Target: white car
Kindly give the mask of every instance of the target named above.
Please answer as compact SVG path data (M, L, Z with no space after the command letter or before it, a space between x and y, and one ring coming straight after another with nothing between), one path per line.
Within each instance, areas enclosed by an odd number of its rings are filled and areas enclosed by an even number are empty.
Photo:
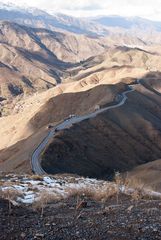
M71 114L70 116L69 114L69 118L72 118L76 116L75 114Z

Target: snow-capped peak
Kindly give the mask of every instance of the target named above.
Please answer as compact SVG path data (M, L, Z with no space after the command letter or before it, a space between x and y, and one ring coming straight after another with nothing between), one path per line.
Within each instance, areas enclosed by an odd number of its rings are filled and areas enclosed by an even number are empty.
M2 9L10 11L19 9L19 7L14 4L10 2L6 2L8 3L1 1L0 2L0 9Z
M9 11L13 11L26 12L30 13L34 15L44 14L43 13L45 12L41 10L34 7L31 7L25 4L23 4L23 0L21 5L16 5L10 2L6 2L6 0L4 3L4 0L0 0L0 9L3 9Z

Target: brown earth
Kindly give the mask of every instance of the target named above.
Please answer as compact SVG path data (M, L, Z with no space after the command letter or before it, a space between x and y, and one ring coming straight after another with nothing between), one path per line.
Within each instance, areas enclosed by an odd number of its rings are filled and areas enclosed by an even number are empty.
M75 125L69 129L59 132L55 137L43 155L42 165L45 170L50 173L75 173L80 175L101 178L110 178L115 171L119 171L123 172L131 169L139 165L161 158L161 110L160 106L161 102L161 94L154 89L158 89L160 80L158 78L157 85L155 81L153 89L151 85L147 88L149 76L148 74L146 77L146 87L140 85L136 85L136 91L128 94L129 97L127 102L122 106L118 108L110 110L100 115L93 119L87 120Z
M156 191L161 191L161 178L160 180L161 172L161 159L159 159L154 161L153 161L149 163L144 164L140 166L138 166L128 173L128 175L130 179L131 182L135 181L135 179L138 179L138 184L140 183L144 185L145 187L149 186L148 187Z
M34 151L41 141L43 140L45 135L47 135L47 129L42 128L41 131L37 132L36 134L32 135L26 139L20 141L10 147L7 148L0 151L0 169L2 172L6 172L25 173L32 173L31 166L31 161L30 163L31 156Z
M64 84L52 89L22 101L22 104L15 105L22 107L22 112L8 117L1 118L1 140L1 149L4 148L0 153L1 165L1 169L5 171L28 172L30 171L30 157L33 150L39 143L43 137L46 130L46 126L51 123L61 120L71 113L71 107L75 114L85 113L85 111L93 111L96 104L104 104L104 101L110 102L113 101L114 97L118 92L117 87L111 85L108 90L108 86L104 87L101 86L92 91L84 91L86 90L103 83L109 84L112 80L110 76L113 70L110 72L104 80L96 81L96 79L92 79L89 81L80 81L73 83ZM158 72L154 72L146 75L146 81L149 81L148 88L152 84L153 91L146 90L146 88L138 88L142 95L148 95L148 99L153 95L152 102L155 98L158 106L159 104L159 98L154 91L155 90L160 91L160 75ZM138 74L138 70L133 68L131 72L126 71L122 68L117 68L116 73L117 82L133 83L139 77L143 76L143 72ZM64 92L65 94L65 98L61 96L54 98L53 97ZM77 94L72 92L78 92L78 90L85 93L78 93L79 98L77 98ZM148 105L149 102L145 96L142 102L147 101ZM160 157L155 151L156 156L155 160ZM120 84L118 89L122 90L122 84ZM130 78L133 74L137 78ZM153 108L153 103L150 103L151 108ZM142 159L141 163L147 161ZM151 161L149 156L148 161ZM59 113L61 109L61 115ZM118 113L118 119L120 114ZM69 99L72 98L72 101ZM136 105L136 98L135 103Z
M54 122L58 122L69 116L71 114L80 115L84 115L88 113L92 112L95 110L96 106L100 106L101 107L109 103L109 104L114 102L117 95L118 94L126 90L126 85L122 83L118 83L120 84L112 85L101 85L86 91L74 93L65 93L52 98L43 105L39 112L30 120L29 125L29 126L35 130L36 130L50 123Z
M133 49L125 47L119 47L110 49L111 44L108 44L107 38L91 38L83 35L79 35L60 32L55 32L45 29L37 28L37 29L13 23L0 21L1 30L0 35L0 84L0 96L4 98L16 97L20 95L24 96L45 90L50 88L61 82L66 82L80 80L83 82L98 81L105 83L107 76L111 76L111 84L118 82L118 75L120 75L119 79L123 77L134 77L151 69L158 70L160 69L160 55L137 48ZM120 68L118 72L117 66ZM87 46L84 48L81 46Z
M87 60L81 65L85 67L85 69L81 70L80 71L77 75L72 78L72 80L81 80L79 79L86 81L93 77L97 77L97 81L98 80L104 81L105 80L108 73L112 70L111 75L111 80L114 84L117 79L118 73L119 71L120 75L124 73L125 75L125 72L129 74L131 73L131 77L135 78L135 74L140 72L144 70L145 75L149 70L152 71L159 71L159 70L161 66L160 58L160 54L153 52L137 48L121 47L117 47L115 48L111 48L107 51L106 51L102 54L91 58Z
M114 101L117 94L125 90L126 85L122 83L115 85L101 85L91 89L91 90L74 93L65 93L61 95L54 97L50 97L48 101L36 110L30 104L29 107L31 108L29 112L24 114L24 110L17 119L17 115L7 117L2 119L1 123L5 127L1 129L1 135L3 138L3 142L1 142L0 159L0 170L7 172L13 171L18 172L27 172L31 171L30 162L31 154L36 147L41 141L47 133L47 127L49 123L55 124L60 121L67 117L72 113L79 114L81 115L90 112L94 111L96 105L102 105L109 104ZM10 124L10 129L8 125L8 132L7 129L7 124ZM34 106L36 109L36 100ZM13 125L9 122L13 121Z
M73 75L78 71L77 67L81 69L81 64L73 64L79 62L97 54L104 52L108 48L106 44L102 45L96 37L96 39L87 37L83 35L78 35L66 33L54 32L44 29L36 29L14 23L0 21L0 74L1 76L0 81L1 85L0 90L0 96L6 98L23 94L30 94L39 91L45 90L54 86L65 78ZM81 48L83 44L87 47L85 49ZM74 62L72 64L68 62Z
M90 111L93 111L96 105L104 105L112 102L118 92L123 90L125 85L123 84L99 86L97 84L89 83L81 86L78 81L73 88L73 83L61 85L48 91L29 98L21 103L22 111L18 114L9 116L1 119L1 144L0 159L1 160L0 169L7 172L30 172L30 161L31 153L44 137L47 130L47 125L51 123L53 124L68 116L71 112L77 114L83 114ZM158 111L160 102L160 97L154 90L160 91L160 74L155 72L145 76L147 82L149 81L148 87L152 84L152 91L150 91L146 88L142 87L137 88L138 93L129 93L130 98L133 102L126 106L126 107L123 113L122 110L125 106L117 110L118 123L120 116L124 125L125 130L128 123L129 125L128 115L133 116L134 114L133 110L137 105L136 101L139 100L140 109L139 110L133 119L133 123L137 117L141 125L139 128L144 128L149 131L155 146L154 138L157 133L159 128L155 131L149 127L149 123L142 119L145 112L144 108L152 110L154 115L154 102ZM113 135L111 127L113 126L116 132L115 141L118 145L122 141L122 137L132 133L136 135L136 139L140 139L140 135L137 137L137 129L130 128L128 133L120 130L119 123L115 125L111 122L116 118L110 119L111 112L109 112L105 118L99 115L100 120L96 119L94 125L98 126L93 131L93 137L97 134L96 130L102 128L102 122L100 125L101 120L103 123L103 130L104 132L105 119L109 115L108 125L110 126L106 130L110 137ZM126 154L126 147L129 152L127 158L131 159L131 147L130 146L134 141L128 136L129 142L124 140L125 144L122 144ZM153 145L154 153L148 156L148 162L149 161L159 159L158 149L156 155L156 149ZM129 77L119 80L128 83L134 82L137 80ZM110 143L109 147L108 147L111 153L115 150L115 143ZM100 134L99 134L97 143L104 141L105 138L100 138ZM139 164L147 161L141 157ZM72 91L77 91L78 89L82 91L78 93L72 93ZM139 151L142 152L141 142L139 145ZM143 148L148 153L147 147L151 144L148 142L148 146ZM84 90L89 89L93 86L98 86L90 90L86 91ZM84 138L84 144L90 141ZM60 152L66 147L62 141L63 146ZM133 167L133 160L130 160L130 163ZM118 148L114 153L118 155ZM143 142L146 136L141 137ZM151 159L149 158L154 155L155 159ZM67 94L58 95L64 92ZM90 129L86 131L90 134ZM140 111L142 112L142 116L140 116ZM92 122L92 128L95 128ZM156 115L160 114L160 110ZM80 125L80 127L80 133L82 130ZM149 138L145 141L149 142ZM59 96L56 97L52 97L57 95ZM95 150L94 144L93 149ZM79 153L79 148L77 152ZM119 151L120 154L121 149Z
M160 200L140 200L136 201L125 195L119 195L119 203L116 202L116 195L104 203L98 202L84 197L84 205L81 209L76 209L81 200L77 197L70 198L59 202L54 201L45 206L43 217L41 217L41 210L35 210L31 207L27 207L23 206L17 207L12 206L12 210L10 214L8 208L8 201L0 199L0 212L1 216L0 221L0 233L1 231L0 239L3 240L40 239L51 240L79 240L86 239L93 240L97 239L102 240L134 240L138 239L147 240L156 240L161 238L161 226L160 222L161 218L161 211Z

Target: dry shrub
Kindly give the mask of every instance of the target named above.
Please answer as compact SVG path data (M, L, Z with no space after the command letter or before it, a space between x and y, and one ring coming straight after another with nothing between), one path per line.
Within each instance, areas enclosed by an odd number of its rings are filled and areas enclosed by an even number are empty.
M32 180L41 181L43 180L43 176L37 175L32 175L31 178Z
M50 193L46 191L45 191L41 192L41 193L38 200L34 202L32 206L33 206L33 208L37 210L37 209L40 210L41 210L41 217L43 217L44 211L44 207L45 209L46 205L52 202L57 201L61 199L61 196L57 194Z
M114 178L116 185L116 189L117 189L116 193L116 197L117 205L119 201L119 197L120 189L123 184L123 179L120 173L118 172L115 173L115 178Z
M133 201L138 201L144 198L146 198L150 199L151 198L150 194L149 197L145 192L145 187L146 187L145 183L143 183L141 179L137 178L138 179L134 178L128 176L128 173L120 174L121 173L116 173L115 176L115 181L117 188L117 201L118 203L118 198L121 187L124 187L125 191L124 192L125 194L130 195Z
M154 196L150 194L150 191L155 191L155 188L150 188L139 178L129 177L127 172L117 177L115 181L118 187L124 186L125 190L124 193L131 196L132 200L134 201L138 201L142 199L147 200L156 200L161 199L161 197L159 196Z
M12 188L13 186L14 184L15 186L15 182L9 181L2 181L0 184L0 186L3 186Z
M0 181L0 186L3 186L4 185L4 181Z
M125 181L126 181L126 185L125 185L127 190L130 189L130 195L133 201L138 201L144 198L145 196L145 192L144 190L146 186L145 183L143 183L141 179L137 178L138 179L134 178L129 178L127 174Z
M117 191L118 192L116 187L113 185L109 185L101 189L97 190L93 192L93 199L96 201L106 202L108 200L117 195Z
M143 183L141 179L137 178L138 179L134 178L128 178L128 186L129 188L138 189L143 189L145 187L145 183Z
M67 191L67 196L65 197L69 198L74 197L79 197L83 198L84 197L88 197L90 198L93 194L93 193L92 189L88 188L89 187L86 187L77 189L76 188L70 189Z
M107 184L109 185L98 188L94 188L88 187L77 189L69 189L67 196L67 198L76 197L77 199L77 203L78 203L80 199L84 199L86 197L96 201L106 202L109 198L111 198L116 195L117 191L116 187L115 186L111 184L112 185Z
M13 203L18 199L16 198L21 196L21 194L18 190L10 188L7 189L3 190L0 195L1 195L1 197L7 200L8 200L9 207L8 205L9 210L9 214L11 213L12 207L12 203Z

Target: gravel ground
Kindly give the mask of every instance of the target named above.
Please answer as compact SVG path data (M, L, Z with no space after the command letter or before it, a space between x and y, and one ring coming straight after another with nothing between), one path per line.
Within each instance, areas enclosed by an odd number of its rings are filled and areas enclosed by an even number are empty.
M114 197L110 199L105 203L98 202L85 198L82 200L75 197L58 202L54 202L49 204L45 207L43 216L41 217L41 210L34 210L32 206L28 207L24 206L16 207L12 206L12 210L10 215L8 209L8 201L0 199L0 240L23 239L29 240L36 239L59 240L91 240L134 240L146 240L161 239L161 200L146 200L132 201L129 196L120 195L118 205L116 202L116 198Z

